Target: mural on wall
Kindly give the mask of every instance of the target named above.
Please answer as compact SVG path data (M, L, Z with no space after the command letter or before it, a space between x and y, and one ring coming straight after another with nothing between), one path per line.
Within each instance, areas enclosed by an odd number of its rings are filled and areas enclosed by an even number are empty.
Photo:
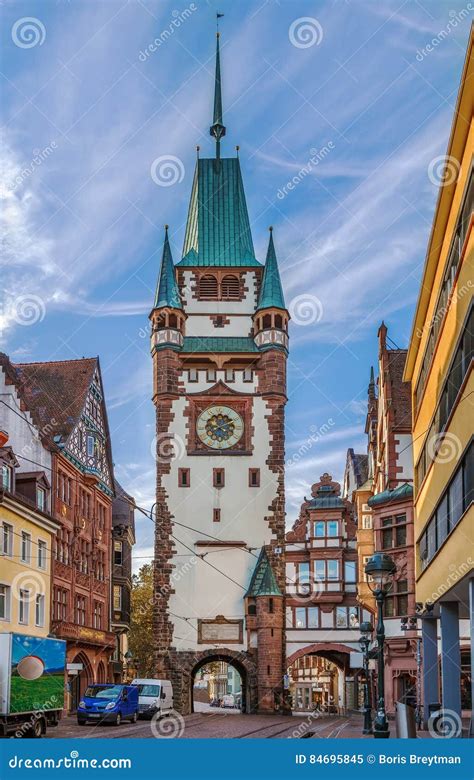
M10 712L15 713L62 708L64 697L64 674L66 658L66 643L61 640L40 638L16 634L12 634Z

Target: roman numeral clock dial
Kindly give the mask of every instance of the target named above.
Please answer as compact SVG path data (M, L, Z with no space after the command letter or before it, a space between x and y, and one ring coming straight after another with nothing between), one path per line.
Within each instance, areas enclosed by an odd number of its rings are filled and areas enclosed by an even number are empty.
M236 411L229 407L225 406L211 406L204 410L199 416L197 420L197 433L201 441L207 446L213 449L227 449L236 445L243 435L244 427L243 419Z

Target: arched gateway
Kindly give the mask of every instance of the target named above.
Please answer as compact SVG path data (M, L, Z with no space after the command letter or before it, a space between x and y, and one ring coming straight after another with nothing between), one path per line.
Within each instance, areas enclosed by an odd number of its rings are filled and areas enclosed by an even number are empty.
M174 266L167 227L156 294L151 316L151 349L154 368L153 400L156 408L156 450L157 472L154 605L155 675L173 680L176 708L185 713L192 711L191 688L193 675L202 659L223 658L236 665L245 680L245 709L271 712L282 708L284 699L284 611L285 573L284 416L289 315L285 304L271 228L265 266L255 255L239 157L221 157L221 141L226 132L222 119L219 41L217 37L214 119L210 130L215 142L215 156L197 158L181 260Z
M180 711L186 714L194 711L193 700L193 687L197 674L202 667L210 663L218 661L227 663L235 669L240 676L242 683L241 711L244 713L255 712L258 708L257 668L254 662L243 654L235 651L222 649L218 654L214 651L204 651L199 653L191 654L187 660L183 659L183 653L181 657L182 664L178 680L174 679L174 691L180 702Z

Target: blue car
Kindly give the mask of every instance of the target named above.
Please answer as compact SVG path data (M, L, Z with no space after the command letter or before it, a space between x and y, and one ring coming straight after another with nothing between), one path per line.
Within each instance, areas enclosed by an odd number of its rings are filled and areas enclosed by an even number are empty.
M88 686L83 697L79 703L77 711L77 725L85 725L88 720L102 723L112 723L117 726L124 720L128 718L133 724L137 721L139 705L139 694L137 686L109 683L111 684L93 684Z

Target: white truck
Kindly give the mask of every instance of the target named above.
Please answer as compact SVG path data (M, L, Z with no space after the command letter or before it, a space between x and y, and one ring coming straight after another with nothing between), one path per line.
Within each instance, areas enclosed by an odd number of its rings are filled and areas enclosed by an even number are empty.
M31 737L40 737L46 733L47 726L56 726L60 719L64 704L66 651L66 642L53 638L38 637L12 632L0 632L0 736Z

